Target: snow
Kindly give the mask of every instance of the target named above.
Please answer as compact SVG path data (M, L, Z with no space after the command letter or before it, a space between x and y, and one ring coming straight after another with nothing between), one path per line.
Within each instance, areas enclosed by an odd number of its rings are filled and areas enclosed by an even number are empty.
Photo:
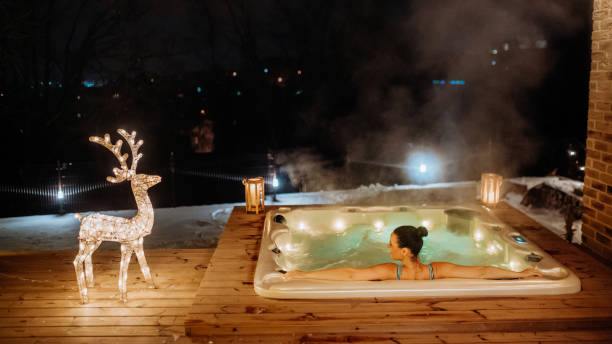
M167 208L156 208L153 231L144 241L145 248L204 248L215 247L234 206L244 205L243 202L221 204ZM403 200L402 193L414 197L416 192L420 193L418 200L439 197L439 193L450 194L466 194L470 197L476 197L479 183L472 181L443 183L424 185L401 185L387 186L376 184L361 186L355 189L299 193L277 194L277 202L271 202L269 195L266 204L281 205L332 204L369 204L383 202L397 202ZM43 250L77 250L78 244L77 238L80 224L72 213L62 215L46 215L6 218L0 218L0 251ZM515 193L507 193L504 200L553 232L561 236L565 233L563 216L555 210L547 209L533 209L520 205L522 196ZM572 190L583 183L555 177L520 177L509 181L532 187L542 182L563 190ZM136 210L122 210L120 211L104 211L103 213L115 216L130 217L136 215ZM573 239L580 244L580 220L573 223L577 230ZM116 249L117 243L103 243L101 249Z
M548 177L523 177L510 179L513 183L518 184L525 185L529 189L539 184L543 183L553 188L563 191L564 193L577 196L576 194L576 190L582 191L583 187L583 182L578 181L562 177L554 176Z
M520 204L523 196L513 192L510 192L504 196L503 200L543 226L552 232L565 239L565 222L564 217L558 210L526 207ZM582 244L581 235L582 220L578 220L573 223L572 227L574 230L572 241L573 243Z

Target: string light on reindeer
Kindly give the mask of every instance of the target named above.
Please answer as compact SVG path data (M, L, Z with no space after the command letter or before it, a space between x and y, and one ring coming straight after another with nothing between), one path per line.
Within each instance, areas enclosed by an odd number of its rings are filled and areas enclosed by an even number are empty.
M161 176L142 174L136 174L137 165L142 156L138 151L144 140L135 141L136 132L129 133L122 129L116 130L125 140L130 148L132 156L131 168L127 168L128 153L121 155L122 139L117 140L115 144L111 143L109 134L105 134L103 138L92 136L89 141L99 144L111 151L119 161L120 168L113 168L114 177L108 176L107 180L112 183L120 183L129 179L138 209L137 215L131 218L117 217L96 213L83 217L79 214L75 216L82 221L79 232L79 251L74 261L81 302L88 303L87 288L93 286L92 255L103 241L112 241L121 243L121 260L118 284L121 301L127 302L127 289L126 284L128 268L132 254L135 253L145 279L152 287L156 286L145 258L143 247L143 237L151 233L154 217L153 208L147 193L148 189L161 181Z

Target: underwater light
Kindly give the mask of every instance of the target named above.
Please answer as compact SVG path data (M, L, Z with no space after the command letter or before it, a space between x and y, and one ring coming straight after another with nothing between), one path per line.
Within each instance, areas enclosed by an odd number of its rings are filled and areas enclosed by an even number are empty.
M275 188L279 187L279 182L277 177L275 176L274 175L272 184Z
M60 199L64 199L64 192L61 190L59 190L57 194L57 198Z
M430 225L431 224L429 220L423 220L421 223L424 228L425 226L428 230Z
M342 219L337 219L336 221L335 219L333 226L334 230L338 233L342 233L346 229L346 225Z
M384 225L383 221L379 220L378 220L376 221L375 221L373 225L374 225L375 230L377 233L381 231L384 226Z
M482 232L478 231L475 231L474 234L474 241L478 242L482 240L483 239L483 235Z
M510 265L510 270L515 271L519 270L519 263L513 260L511 262L510 260L509 267Z

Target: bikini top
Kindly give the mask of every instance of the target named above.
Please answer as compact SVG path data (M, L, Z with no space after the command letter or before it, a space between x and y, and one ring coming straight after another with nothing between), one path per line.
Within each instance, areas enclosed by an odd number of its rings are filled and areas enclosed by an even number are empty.
M402 263L398 264L397 265L396 279L400 281L401 277ZM432 264L431 263L427 265L429 269L430 275L430 280L434 280L434 273Z

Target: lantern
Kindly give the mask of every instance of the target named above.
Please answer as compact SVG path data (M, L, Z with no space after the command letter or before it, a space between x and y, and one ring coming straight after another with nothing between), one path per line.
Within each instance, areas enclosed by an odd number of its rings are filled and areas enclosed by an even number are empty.
M492 173L483 173L481 177L481 201L487 205L492 206L496 205L499 201L501 193L501 188L503 177L500 175Z
M243 179L243 184L245 185L245 189L246 209L247 213L258 213L264 210L264 181L263 177L258 177L254 178Z

